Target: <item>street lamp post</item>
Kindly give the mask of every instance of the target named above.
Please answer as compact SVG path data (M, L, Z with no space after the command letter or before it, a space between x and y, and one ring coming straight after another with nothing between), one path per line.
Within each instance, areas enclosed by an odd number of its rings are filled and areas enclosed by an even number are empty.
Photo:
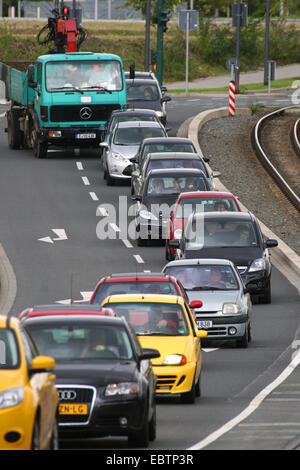
M265 27L265 39L264 68L264 85L268 85L268 76L269 72L268 68L269 52L269 33L270 13L270 0L266 0L266 6Z

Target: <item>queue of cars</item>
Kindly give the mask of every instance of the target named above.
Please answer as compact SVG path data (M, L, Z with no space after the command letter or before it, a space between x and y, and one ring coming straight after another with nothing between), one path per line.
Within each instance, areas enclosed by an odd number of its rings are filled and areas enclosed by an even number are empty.
M252 300L254 295L267 304L271 301L271 267L268 249L277 245L277 240L265 240L255 216L242 210L237 198L232 193L216 191L213 179L221 174L208 170L209 159L200 157L190 139L167 136L166 97L153 74L141 75L127 76L129 110L112 112L104 141L100 145L104 180L111 185L123 180L130 182L132 199L135 204L136 239L138 246L144 246L157 238L164 243L167 263L160 273L112 273L99 280L88 304L34 306L23 311L18 318L0 318L0 448L19 449L58 448L58 439L112 436L127 436L129 446L144 447L156 439L156 396L180 397L181 404L193 404L201 394L202 357L201 342L229 341L239 348L247 348L251 338Z

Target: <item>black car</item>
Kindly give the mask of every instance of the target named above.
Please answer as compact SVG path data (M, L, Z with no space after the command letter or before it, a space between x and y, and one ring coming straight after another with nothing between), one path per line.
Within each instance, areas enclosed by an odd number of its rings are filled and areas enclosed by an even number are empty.
M129 445L147 447L149 440L155 440L156 431L155 378L150 359L159 356L159 351L151 349L142 349L132 328L123 317L112 317L87 314L57 314L25 316L22 320L38 347L40 354L50 354L56 359L56 384L59 396L59 438L71 437L76 438L114 436L128 436Z
M152 79L137 78L133 79L126 78L127 96L128 104L130 108L146 108L155 110L158 117L161 121L163 125L166 125L167 120L167 116L166 103L171 100L171 96L163 96L159 84L156 80Z
M150 170L154 169L179 168L196 168L202 170L208 180L211 190L215 190L215 185L213 181L213 178L221 174L218 172L213 172L210 176L210 174L203 158L198 153L182 152L163 152L159 153L152 153L148 154L142 165L137 167L132 173L131 184L131 194L138 194L145 178Z
M264 303L271 303L271 266L268 248L275 247L279 244L276 240L269 239L265 240L262 234L258 221L252 213L248 212L218 212L211 212L209 213L195 213L190 215L185 225L181 240L172 240L168 243L174 248L178 248L177 253L177 259L188 258L212 258L229 259L236 265L246 286L251 294L259 297L259 300Z
M202 171L198 169L193 169L179 168L181 169L150 170L141 188L140 194L132 196L132 200L137 201L135 215L136 232L137 242L139 246L146 245L149 239L156 240L164 240L168 235L168 222L174 205L180 193L187 191L209 191L209 184L208 180Z

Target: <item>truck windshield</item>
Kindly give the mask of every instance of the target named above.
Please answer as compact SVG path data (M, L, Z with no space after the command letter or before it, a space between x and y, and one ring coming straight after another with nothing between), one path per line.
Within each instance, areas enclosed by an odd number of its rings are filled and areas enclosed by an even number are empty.
M110 91L120 91L123 89L123 85L121 65L117 60L103 60L94 61L90 60L86 61L77 60L75 61L54 61L46 64L46 87L49 92L58 92L64 90L73 89L90 90L94 88L97 90L102 89Z

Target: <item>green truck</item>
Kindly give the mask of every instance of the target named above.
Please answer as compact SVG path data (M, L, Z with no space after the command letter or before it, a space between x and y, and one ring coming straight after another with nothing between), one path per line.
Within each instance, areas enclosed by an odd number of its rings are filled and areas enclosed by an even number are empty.
M112 54L85 52L67 52L63 53L48 54L38 57L35 63L29 65L26 72L17 69L0 62L0 78L5 84L5 91L6 97L11 103L10 108L7 112L7 122L8 144L11 149L32 148L36 158L46 157L48 149L63 149L67 147L80 148L97 148L103 137L106 125L113 110L125 109L127 102L126 87L123 64L120 57Z

